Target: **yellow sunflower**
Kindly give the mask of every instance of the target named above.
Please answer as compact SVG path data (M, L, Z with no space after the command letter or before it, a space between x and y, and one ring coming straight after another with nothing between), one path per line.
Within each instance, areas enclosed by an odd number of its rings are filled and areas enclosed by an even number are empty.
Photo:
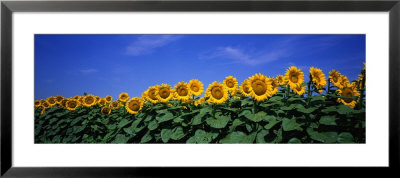
M79 105L79 102L75 99L69 99L66 103L66 108L71 111L75 110ZM94 96L93 98L93 104L94 102Z
M237 79L236 78L232 76L228 76L228 78L227 76L223 82L223 84L228 90L231 94L232 95L233 95L232 92L233 91L237 89L238 85Z
M222 84L219 83L215 81L213 83L208 86L206 93L207 93L207 97L209 97L208 102L210 103L221 104L225 102L228 98L228 91L226 87Z
M95 97L96 100L95 103L99 103L101 98L102 97L96 96Z
M65 98L61 101L60 105L62 108L66 108L66 102L69 100Z
M312 77L312 82L317 89L319 93L322 93L323 91L323 89L327 83L325 77L325 76L321 69L316 68L312 67L310 69L311 79Z
M109 106L105 106L101 109L101 113L104 115L109 115L111 112L111 108ZM104 97L103 99L105 100Z
M360 94L357 90L356 86L353 84L345 83L342 87L337 90L339 95L341 96L348 97L352 97L359 96ZM350 98L338 98L338 102L340 102L352 108L356 107L357 101Z
M173 93L171 89L170 85L166 84L162 84L159 86L157 86L157 89L155 94L157 99L161 102L165 103L172 99L173 95Z
M341 75L340 78L341 78L340 81L340 86L339 84L338 88L344 88L342 87L349 85L347 84L351 84L350 83L348 79L345 75Z
M261 74L255 74L255 75L250 77L249 80L250 80L251 92L251 97L256 100L258 101L262 101L266 99L270 96L273 89L271 80L265 76Z
M52 97L48 97L46 100L50 106L50 107L56 105L54 104L58 104L57 103L56 97L50 96Z
M125 102L129 100L129 96L128 93L124 93L126 92L122 93L119 95L119 99L118 100L122 102ZM111 98L111 100L110 103L112 100Z
M145 93L143 95L147 101L150 101L151 103L155 103L154 104L159 102L156 96L157 88L157 86L151 86L153 87L149 87L147 91L145 91Z
M78 100L83 97L77 95L72 98Z
M35 108L37 108L41 106L41 101L39 100L35 100L34 104L35 106Z
M90 94L88 95L83 97L82 102L82 104L86 107L90 107L96 104L96 100L95 96L94 96Z
M107 98L101 98L98 103L99 105L103 106L107 104L108 103L106 99Z
M40 114L44 114L46 110L46 108L43 108Z
M279 86L280 85L277 79L273 78L268 79L271 81L272 90L271 90L270 94L273 95L274 95L278 92Z
M193 80L190 80L188 85L190 90L192 94L193 95L197 96L201 95L204 90L203 85L200 81L196 79L191 79Z
M107 95L105 98L107 103L108 103L112 102L112 98L113 100L112 96Z
M142 109L143 105L143 101L142 99L138 97L133 97L135 98L131 98L126 104L125 107L128 113L132 114L136 114Z
M114 102L110 102L112 103L110 104L113 109L117 109L121 106L119 102L117 101L112 101Z
M250 81L251 80L245 79L240 86L240 93L245 96L247 97L251 96L251 85Z
M62 103L60 102L65 98L63 96L59 95L57 95L56 98L56 103L58 104Z
M333 71L329 72L329 79L332 84L336 87L338 87L342 84L341 83L342 78L340 73L336 70L331 70Z
M293 92L301 96L302 95L304 94L306 89L305 86L303 86L299 84L300 85L297 85L294 89L293 87Z
M44 108L48 108L52 106L46 101L48 100L41 100L41 106Z
M194 105L197 106L203 104L205 102L205 98L203 97L199 99L200 100L195 101Z
M78 97L78 99L76 99L78 102L82 104L83 102L84 97Z
M284 76L280 75L279 74L276 78L277 82L278 80L279 85L283 85L287 83L286 82Z
M285 77L285 81L287 81L291 89L296 88L298 84L302 84L304 81L304 75L302 71L301 73L301 69L297 69L295 66L291 66L290 68L286 70Z
M176 86L175 84L174 90L175 90L174 94L176 99L183 101L186 101L190 99L191 91L186 83L182 81L183 82L179 82Z

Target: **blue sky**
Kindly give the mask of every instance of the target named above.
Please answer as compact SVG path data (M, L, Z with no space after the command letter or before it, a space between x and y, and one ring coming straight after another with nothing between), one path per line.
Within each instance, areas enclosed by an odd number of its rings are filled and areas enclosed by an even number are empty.
M81 95L85 92L103 97L110 95L116 99L121 92L127 92L131 96L140 96L150 86L165 83L173 86L180 81L188 82L192 79L198 79L203 82L205 88L214 81L222 82L226 76L232 75L238 79L239 83L256 73L261 73L267 76L274 77L279 74L283 75L288 67L293 66L301 68L305 75L308 76L309 67L321 68L327 77L332 68L338 70L352 80L356 79L365 61L365 35L35 35L35 99L42 99L60 94L66 97Z

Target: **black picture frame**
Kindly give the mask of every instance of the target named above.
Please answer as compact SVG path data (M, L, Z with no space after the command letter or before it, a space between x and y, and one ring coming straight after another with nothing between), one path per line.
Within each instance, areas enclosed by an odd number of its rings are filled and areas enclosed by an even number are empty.
M399 167L399 138L400 100L400 44L400 0L392 0L388 1L378 0L369 0L359 1L355 0L339 1L334 0L326 1L322 0L300 1L284 1L268 0L266 1L1 1L1 8L1 111L1 176L10 177L120 177L143 176L158 176L177 175L183 172L189 171L196 175L202 174L206 175L212 171L217 171L217 173L229 172L230 174L240 173L244 173L242 168L200 168L183 168L183 170L177 168L155 167L151 168L109 167L79 167L69 168L65 167L59 168L21 168L12 166L12 68L12 22L13 12L109 12L142 11L154 12L187 11L209 12L214 11L260 11L321 12L325 11L338 12L336 11L351 12L389 12L389 106L388 110L389 112L389 167L371 168L360 170L359 174L366 174L372 171L396 171ZM250 174L265 172L267 168L250 168ZM296 169L296 171L279 171L295 175L300 171L294 167L288 169ZM336 172L331 170L329 174L340 174L340 171ZM308 168L305 172L310 172Z

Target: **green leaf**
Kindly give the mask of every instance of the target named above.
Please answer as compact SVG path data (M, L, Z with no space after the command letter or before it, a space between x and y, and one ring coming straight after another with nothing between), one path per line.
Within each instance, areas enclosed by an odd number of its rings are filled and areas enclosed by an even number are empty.
M253 103L253 101L248 99L244 99L243 101L242 99L241 106L249 105L252 105Z
M167 111L164 111L162 115L161 113L161 116L157 115L156 120L160 123L168 121L173 119L174 117L174 116L171 112Z
M131 126L127 128L122 129L128 134L131 135L136 135L135 132L135 127Z
M256 143L266 143L265 138L265 136L269 134L269 131L267 130L261 130L261 131L257 133L256 139Z
M248 132L251 132L253 129L251 125L247 124L245 125Z
M148 124L148 128L150 131L153 130L157 129L157 128L159 125L157 121L154 120L152 121Z
M223 116L221 112L217 112L215 115L215 118L210 117L206 119L206 123L213 128L218 128L216 129L225 128L227 124L230 120L230 117L225 115L224 114Z
M170 129L162 129L161 134L161 138L164 143L167 143L169 140L171 136L172 132L172 130Z
M303 129L301 128L301 124L299 124L297 123L295 118L293 117L292 119L284 118L282 120L282 125L283 131L290 131L295 130L302 131Z
M183 138L186 134L183 132L183 128L179 126L177 127L172 130L172 134L171 134L170 138L174 140L179 140Z
M152 115L148 115L145 119L144 122L148 122L148 121L152 120L153 116Z
M274 96L272 97L267 101L281 101L283 98L284 97L278 96Z
M337 140L340 143L354 143L354 138L352 134L348 132L343 132L339 134Z
M292 104L289 106L284 106L279 109L286 111L296 109L296 108L298 104Z
M152 137L149 130L147 133L146 131L146 133L141 139L140 143L146 143L152 140Z
M246 135L245 133L238 131L239 132L234 132L230 133L224 138L219 141L221 143L253 143L255 138L256 133L254 133L250 135Z
M200 109L200 112L195 116L193 118L191 122L191 125L198 125L202 123L204 121L203 118L208 112L209 114L210 109L208 107Z
M290 102L303 100L305 98L297 97L291 97L286 101Z
M295 138L291 138L288 142L289 143L301 143L301 141L297 138L293 137Z
M349 114L355 111L353 110L355 109L350 108L349 106L343 105L339 105L337 109L337 112L340 114L344 115Z
M302 105L297 105L296 108L298 112L300 112L308 114L313 112L317 109L319 108L316 107L306 108Z
M311 139L319 141L325 143L333 143L337 141L338 134L335 132L324 132L318 133L320 132L315 131L311 128L307 128L307 133L310 135Z
M324 115L326 116L322 116L319 121L320 124L327 125L337 125L335 121L336 121L337 118L333 115Z
M328 106L330 107L326 107L326 108L321 110L321 112L325 113L336 112L337 110L338 109L334 106Z
M114 143L121 143L119 144L124 143L128 143L126 142L130 139L128 137L124 137L126 136L122 134L118 134L115 138L113 142Z
M132 122L126 119L123 119L119 122L118 127L118 128L122 128Z
M217 132L205 132L204 130L198 129L196 131L194 136L188 139L186 143L209 143L219 135Z

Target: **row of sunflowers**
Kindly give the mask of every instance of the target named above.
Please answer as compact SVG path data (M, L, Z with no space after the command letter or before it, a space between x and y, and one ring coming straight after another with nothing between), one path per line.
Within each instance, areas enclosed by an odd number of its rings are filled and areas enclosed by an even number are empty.
M224 103L230 99L251 98L256 102L260 102L268 99L277 93L279 88L283 88L287 89L287 95L293 94L301 96L312 96L313 92L321 94L324 92L330 93L332 87L336 88L334 92L338 95L337 102L338 102L353 108L362 100L365 86L365 62L364 67L358 79L350 82L348 78L335 69L329 72L328 81L321 69L313 67L309 68L309 81L307 85L305 82L305 75L299 68L292 66L287 69L285 75L279 75L274 78L260 74L256 74L246 79L239 85L237 80L234 76L229 76L224 79L222 83L215 81L208 86L203 97L199 97L204 93L204 88L202 82L196 79L191 80L187 83L182 81L175 85L173 89L169 84L163 84L149 87L146 91L144 91L141 97L131 97L126 93L121 93L116 101L110 96L102 97L89 94L84 96L76 96L68 98L58 95L35 101L35 109L41 109L41 114L45 113L47 109L57 105L62 108L73 111L80 107L90 107L97 105L102 106L101 113L105 115L109 115L113 109L118 109L123 106L129 114L138 114L145 103L167 103L172 100L189 103L197 106L205 103L218 105ZM328 89L324 88L328 85Z

